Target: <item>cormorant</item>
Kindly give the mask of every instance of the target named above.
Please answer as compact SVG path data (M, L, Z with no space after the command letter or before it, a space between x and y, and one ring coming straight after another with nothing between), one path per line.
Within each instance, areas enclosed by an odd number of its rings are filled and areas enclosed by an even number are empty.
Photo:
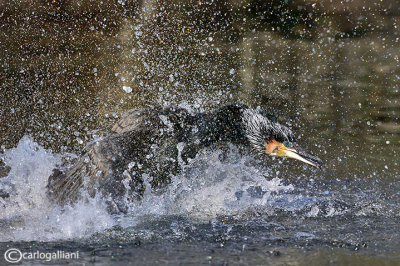
M182 162L187 162L188 158L194 158L199 150L214 144L224 142L247 145L260 154L293 158L319 168L322 166L322 161L316 157L307 153L298 146L294 135L288 127L280 124L272 117L243 105L226 105L212 112L206 113L191 114L183 108L171 107L156 107L140 110L130 110L113 128L109 135L88 145L75 165L68 169L55 169L48 182L48 192L51 198L60 203L73 202L78 198L82 187L92 196L99 192L108 199L110 212L126 212L126 201L141 197L145 189L144 177L148 180L152 188L162 187L170 182L172 176L177 174L181 169Z

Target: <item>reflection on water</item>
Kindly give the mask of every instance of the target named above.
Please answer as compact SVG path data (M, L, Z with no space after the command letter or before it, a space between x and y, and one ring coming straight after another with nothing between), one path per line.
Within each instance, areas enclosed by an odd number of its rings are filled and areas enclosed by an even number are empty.
M12 25L12 16L1 28L3 33L1 59L6 71L1 74L1 146L13 147L25 133L31 135L42 144L55 150L79 150L96 134L105 133L125 110L139 106L159 104L183 104L191 108L205 110L224 103L241 101L252 106L258 105L278 113L282 121L292 126L316 152L323 153L330 171L335 171L334 176L353 175L365 178L383 171L393 173L399 169L398 162L392 159L399 151L399 78L399 38L397 34L367 33L361 37L339 38L329 25L329 16L316 28L312 39L293 39L272 31L260 30L240 31L240 38L230 39L222 33L233 34L232 25L216 24L219 30L199 26L197 20L190 20L192 10L182 10L179 5L171 5L169 11L149 1L136 16L104 17L99 14L87 22L73 19L61 22L56 19L36 20L33 24L17 17ZM7 38L12 34L18 34L17 38Z
M206 248L214 249L213 242L224 243L225 236L242 246L230 249L232 257L245 246L255 245L257 250L266 248L253 241L260 238L276 247L313 246L337 247L335 240L352 249L369 241L366 253L388 249L398 255L399 242L392 236L397 234L395 221L398 217L399 188L396 183L399 179L400 125L400 73L399 62L400 40L396 18L386 14L334 14L328 5L310 12L311 4L296 12L286 3L281 11L267 9L267 13L259 11L264 7L255 0L243 8L239 2L231 5L190 5L182 1L120 1L116 4L104 3L94 6L53 1L45 6L33 2L26 5L0 5L0 64L3 70L0 74L0 147L8 155L21 139L18 157L11 156L14 168L8 177L16 176L12 181L2 180L2 188L21 197L8 206L0 196L0 207L8 209L1 217L1 240L33 240L29 236L43 234L42 240L61 239L98 233L97 243L129 242L138 237L144 241L172 239L179 241L203 241ZM184 180L185 187L172 187L164 199L149 197L138 209L144 217L153 217L143 222L131 217L110 217L103 211L101 202L89 202L63 213L60 209L50 209L42 192L50 167L66 152L78 153L93 137L105 134L126 109L145 106L176 104L194 110L207 110L229 102L242 102L254 107L259 106L279 114L279 120L293 128L306 148L324 159L327 168L320 173L294 161L270 161L259 164L262 169L269 169L267 176L240 161L231 164L205 166L222 171L214 176L232 176L232 170L241 173L238 177L247 178L244 184L234 179L211 185L222 190L212 191L204 182L202 191L190 192L188 188L197 186L193 180ZM22 226L10 236L5 227L28 214L33 225L43 224L42 212L49 212L46 219L55 225L52 234ZM18 185L33 177L40 178L31 184L40 192L32 194L33 189ZM200 166L191 171L198 171L202 181L207 182L207 174ZM35 155L48 162L45 168L37 168ZM182 210L192 211L190 219L181 223ZM83 226L70 227L76 217L83 217ZM85 214L97 210L100 223ZM173 214L179 217L154 219L153 215ZM281 24L277 22L282 10L287 10ZM376 260L363 257L358 260L372 263ZM345 262L347 257L341 253L338 263ZM291 250L286 250L287 255L280 263L291 257ZM26 194L37 197L28 200L21 196ZM31 136L39 145L33 144L25 135ZM228 199L217 200L220 195L230 195ZM131 222L139 225L132 229L127 225ZM390 239L387 245L378 239ZM153 205L162 200L164 205ZM22 168L17 162L26 162ZM315 257L325 256L316 252Z

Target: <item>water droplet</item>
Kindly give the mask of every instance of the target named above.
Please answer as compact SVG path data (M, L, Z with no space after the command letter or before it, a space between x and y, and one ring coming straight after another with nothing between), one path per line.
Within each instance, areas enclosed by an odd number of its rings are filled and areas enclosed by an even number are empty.
M131 93L132 92L132 88L128 86L124 86L122 87L125 92L127 93Z

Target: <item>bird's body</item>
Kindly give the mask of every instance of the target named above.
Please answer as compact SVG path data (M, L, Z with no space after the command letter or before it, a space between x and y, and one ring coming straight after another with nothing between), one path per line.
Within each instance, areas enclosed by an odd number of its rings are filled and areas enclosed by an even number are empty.
M245 106L228 105L209 113L190 114L186 109L171 107L158 107L140 110L129 111L113 128L109 135L88 145L75 165L68 169L62 170L56 169L49 178L48 189L50 197L60 203L72 202L79 198L81 188L87 191L91 197L100 192L108 200L111 213L125 211L127 201L141 197L148 182L153 189L161 188L170 182L171 177L179 173L183 164L187 162L189 158L194 158L200 149L219 143L228 142L247 145L260 153L271 153L276 152L281 142L295 142L294 136L290 129L277 123L261 113Z

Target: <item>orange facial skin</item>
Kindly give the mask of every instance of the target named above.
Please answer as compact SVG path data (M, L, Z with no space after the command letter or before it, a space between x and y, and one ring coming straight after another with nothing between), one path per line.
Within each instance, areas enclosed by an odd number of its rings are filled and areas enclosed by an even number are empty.
M283 143L279 142L274 139L271 140L273 141L267 142L269 143L265 142L265 153L269 155L273 154L276 150L282 146L282 148L284 148Z

